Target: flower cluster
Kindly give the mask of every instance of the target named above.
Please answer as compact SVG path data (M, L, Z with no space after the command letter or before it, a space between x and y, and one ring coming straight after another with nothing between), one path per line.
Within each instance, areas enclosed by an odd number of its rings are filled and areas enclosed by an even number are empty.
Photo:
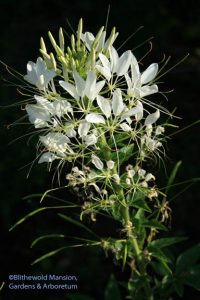
M153 63L142 72L136 58L130 49L119 55L113 44L118 34L114 27L110 35L107 39L103 26L95 37L91 32L82 32L82 20L80 20L76 37L71 36L71 45L66 47L62 28L59 32L59 41L58 45L49 31L49 37L55 52L48 53L43 39L41 37L41 51L42 56L37 59L36 63L30 61L27 65L27 74L23 79L30 84L31 88L35 87L35 92L32 103L28 103L25 108L30 122L38 132L39 140L38 163L52 163L57 161L59 166L65 163L69 165L69 173L65 176L69 184L80 191L81 189L85 191L94 189L101 199L101 189L105 190L108 194L119 185L129 192L136 189L140 186L143 190L148 187L148 182L155 179L152 174L145 175L141 165L143 161L150 156L163 151L164 127L157 125L160 114L159 106L146 98L150 95L158 93L158 87L155 82L158 71L158 63ZM125 163L130 159L134 168L124 172Z

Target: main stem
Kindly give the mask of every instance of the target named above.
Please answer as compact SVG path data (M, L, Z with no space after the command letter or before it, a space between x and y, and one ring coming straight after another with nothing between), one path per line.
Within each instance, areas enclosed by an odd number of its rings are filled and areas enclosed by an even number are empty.
M146 275L146 270L144 260L143 262L142 252L138 244L137 240L134 236L132 230L130 219L130 215L129 208L126 203L125 199L124 199L122 207L122 211L124 219L125 226L127 231L127 236L130 241L131 241L135 254L135 259L137 263L140 274L145 275ZM154 300L152 290L148 282L146 282L144 286L145 296L146 296L146 300Z

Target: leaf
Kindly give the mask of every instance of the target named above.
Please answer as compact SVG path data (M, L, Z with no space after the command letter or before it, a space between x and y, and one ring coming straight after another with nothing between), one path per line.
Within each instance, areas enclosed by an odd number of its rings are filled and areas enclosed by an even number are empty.
M119 149L118 148L118 152L115 152L111 154L111 160L116 161L119 156L120 165L121 164L128 160L133 154L134 144L130 144L130 145L125 146Z
M182 298L184 293L184 286L182 282L178 280L175 280L174 283L174 288L176 292L179 296L180 297Z
M32 242L30 246L31 248L35 246L36 244L42 240L52 238L63 238L66 236L62 234L49 234L47 235L41 236L37 238Z
M143 225L148 228L154 228L165 231L168 231L168 228L159 222L160 221L154 220L149 220L144 222L143 221Z
M111 148L115 147L115 143L120 147L120 146L124 146L124 143L121 143L124 141L130 138L130 137L127 133L123 132L124 133L115 134L115 142L114 141L112 136L108 141L108 144L110 148Z
M82 223L77 220L71 218L63 214L59 213L58 212L58 216L65 220L66 221L67 221L77 226L82 228L83 229L87 231L91 234L94 235L94 236L99 238L94 232Z
M120 294L120 290L119 289L118 284L113 274L111 274L110 278L105 291L105 298L103 299L108 300L120 300L122 299Z
M168 180L166 189L165 190L165 194L167 194L171 188L171 186L173 183L176 177L178 171L182 163L182 161L178 161L180 162L177 162L172 171L170 175Z
M60 206L46 207L42 207L33 211L32 212L28 214L13 225L9 230L10 231L11 231L16 227L21 224L29 218L38 213L45 210L54 209L62 209L74 207L77 207L77 205L70 205L68 206Z
M187 237L170 237L168 238L162 238L155 240L150 243L148 247L154 247L152 248L156 247L161 248L167 247L176 243L183 242L181 241L187 240Z
M184 283L200 291L200 265L197 265L193 267L188 270L184 279Z
M195 264L200 258L200 243L198 244L182 253L181 253L177 259L176 264L176 270L177 274L179 274L183 271L184 271Z
M144 200L143 199L139 199L130 204L130 206L135 207L140 209L140 208L144 210L144 211L151 212L151 210Z
M31 265L37 264L37 263L41 262L41 261L46 259L57 254L58 253L68 248L69 247L62 247L60 248L59 248L53 251L49 252L44 255L43 255L31 263Z

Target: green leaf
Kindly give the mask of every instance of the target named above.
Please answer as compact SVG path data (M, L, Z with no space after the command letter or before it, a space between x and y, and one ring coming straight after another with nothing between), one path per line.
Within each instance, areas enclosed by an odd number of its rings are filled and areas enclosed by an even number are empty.
M126 146L125 146L118 150L118 152L115 152L111 154L111 160L116 161L117 161L118 156L119 158L120 164L121 164L128 160L133 154L134 144L130 144Z
M45 239L54 238L63 238L66 236L62 234L47 234L49 235L44 235L37 238L32 242L30 246L31 248L33 247L39 242Z
M168 231L168 228L158 221L156 220L150 220L143 222L143 225L148 228L154 228L165 231Z
M177 259L176 266L176 273L179 274L183 271L184 271L195 264L200 258L200 243L198 244L182 253L181 253Z
M181 241L187 240L187 237L171 237L167 238L163 238L157 239L151 242L148 246L150 249L151 247L162 248L167 247L176 243L183 242Z
M13 225L9 230L10 231L14 229L16 227L21 224L29 218L36 214L45 210L56 209L64 209L68 208L77 207L77 205L70 205L66 206L58 206L46 207L42 207L35 210L28 214Z
M43 255L31 263L31 265L37 264L37 263L41 262L41 261L46 259L57 254L58 253L68 248L69 247L62 247L60 248L59 248L53 251L49 252L44 255Z
M60 213L58 213L58 216L65 220L66 221L67 221L85 230L96 237L100 238L92 231L92 230L79 221L75 219L71 218L70 217Z
M177 162L172 171L168 180L166 189L165 190L165 194L168 194L169 190L170 190L171 186L173 183L176 177L176 175L182 163L182 161L178 161L180 162Z
M182 282L178 280L175 280L173 285L175 290L175 291L179 296L180 297L182 298L184 293L184 286Z
M184 279L184 283L200 291L200 265L197 265L193 267L188 270Z
M121 296L117 281L116 280L114 275L112 273L111 275L105 291L105 300L120 300L122 299Z
M115 134L115 143L112 136L108 141L108 144L110 148L116 147L115 146L116 143L118 146L122 146L123 148L124 144L125 143L121 143L124 141L131 138L130 137L126 132L122 132L124 133Z
M139 199L135 201L130 204L130 206L135 207L141 209L145 210L143 211L151 212L151 210L147 204L143 199Z

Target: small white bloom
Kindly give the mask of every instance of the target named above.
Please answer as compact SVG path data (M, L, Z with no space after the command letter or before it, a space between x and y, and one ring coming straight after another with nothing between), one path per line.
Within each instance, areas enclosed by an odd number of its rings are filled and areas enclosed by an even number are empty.
M126 178L126 184L129 185L131 184L131 182L130 178Z
M113 169L115 164L114 161L110 160L106 162L108 169L111 169L109 170Z
M135 170L133 169L128 169L127 172L129 178L133 178L133 177L135 174Z
M153 174L149 173L145 176L145 181L147 182L151 180L155 180L155 176Z
M30 83L37 86L38 88L38 89L42 90L46 88L49 83L56 75L54 71L52 70L48 70L45 61L40 57L39 57L36 62L37 63L34 63L31 61L28 62L27 67L27 75L24 76L24 79Z
M160 135L165 132L165 128L161 126L157 126L156 128L155 135Z
M91 125L90 124L90 123L85 120L81 120L78 128L78 132L80 137L83 137L87 135L89 131Z
M49 152L46 152L44 153L40 156L40 158L38 162L39 164L44 162L49 163L55 161L53 160L60 158L53 153Z
M103 81L96 82L96 75L94 71L89 71L87 77L86 81L80 76L76 70L74 70L73 75L75 82L75 86L68 82L64 81L59 81L60 86L64 88L71 96L77 100L84 97L85 96L87 96L90 101L93 101L97 96L103 87L105 83L104 79Z
M97 169L102 170L104 166L103 162L100 160L100 158L93 154L92 155L92 162L95 166Z
M66 151L68 148L68 150L70 149L68 145L70 142L69 138L65 135L61 133L57 132L51 132L44 136L40 136L40 140L45 147L51 152L55 153L60 156L63 157L66 155Z
M83 139L87 147L88 146L95 145L96 144L98 140L97 136L93 133L92 133L88 135L83 137Z
M122 130L126 132L127 131L132 131L132 129L129 125L125 123L121 123L120 126Z
M145 176L146 172L144 169L139 169L138 171L138 175L143 178Z
M120 178L118 174L113 174L112 177L117 184L121 183L120 182Z

